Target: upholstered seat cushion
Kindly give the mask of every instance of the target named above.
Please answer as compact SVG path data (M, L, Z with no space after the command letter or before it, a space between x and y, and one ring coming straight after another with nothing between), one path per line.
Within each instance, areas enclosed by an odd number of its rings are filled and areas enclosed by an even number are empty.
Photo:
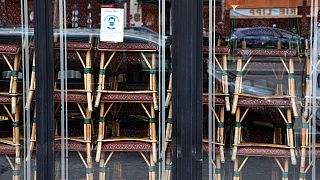
M19 45L17 44L0 44L0 53L15 54L17 53L19 49Z
M86 151L86 145L85 143L77 142L69 140L68 142L68 146L67 147L69 151ZM60 141L55 141L55 145L54 150L56 151L60 151L62 150L61 143ZM65 148L66 150L66 147Z
M67 50L90 50L92 47L91 43L85 42L67 42L66 45L67 46ZM54 49L60 49L60 44L61 43L58 42L54 43ZM35 46L34 42L31 42L30 44L30 48L34 48Z
M229 54L230 50L230 48L226 46L216 46L215 49L215 54ZM203 48L203 52L204 54L208 54L209 52L209 48L208 46L204 46Z
M157 45L152 43L146 42L147 43L140 42L142 43L131 42L133 43L124 42L126 43L115 43L99 42L98 47L99 50L108 51L135 51L139 52L140 51L149 51L153 52L157 51Z
M102 151L152 151L152 145L151 143L135 141L122 141L120 142L110 142L104 143L102 147Z
M260 98L244 97L239 97L238 102L238 106L247 107L265 106L278 107L287 107L291 106L290 100L286 99L264 99Z
M253 56L258 56L275 57L295 57L298 55L297 50L281 49L248 49L250 48L243 49L239 48L238 50L237 48L237 55L240 56L246 57Z
M281 148L263 147L238 147L237 154L237 155L244 156L257 156L274 157L290 157L290 150L288 149Z
M150 94L145 94L147 93L141 94L124 94L118 93L120 94L112 93L113 94L109 93L111 94L106 94L102 95L101 100L101 102L144 102L151 103L153 100L153 96Z
M0 144L0 154L15 154L16 152L15 146L10 145L6 144Z
M65 100L67 100L69 102L75 102L79 103L83 102L87 102L87 95L84 93L67 93L67 97L66 95ZM60 102L61 100L61 94L58 92L57 91L54 95L54 101L56 102Z
M225 99L222 97L215 97L215 104L218 105L225 105ZM203 104L208 104L209 98L209 96L207 95L203 95L202 101L203 99Z

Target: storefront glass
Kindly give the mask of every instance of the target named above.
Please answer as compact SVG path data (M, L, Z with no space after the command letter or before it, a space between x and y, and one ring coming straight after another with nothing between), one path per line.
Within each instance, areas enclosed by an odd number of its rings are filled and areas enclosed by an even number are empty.
M170 0L120 0L114 1L92 0L52 0L53 73L54 123L54 145L46 144L46 149L54 148L54 173L56 179L171 179L173 174L174 160L177 154L173 142L175 128L173 103L174 71L172 54L175 50L171 42L175 37L172 30L172 24L179 21L172 21L172 9ZM211 1L203 0L203 17L198 21L203 23L202 58L194 61L201 61L203 68L203 90L202 101L193 102L203 105L203 130L196 133L202 134L202 179L319 179L318 160L320 154L319 135L319 90L320 86L319 65L319 42L318 20L319 2L315 0L271 0L223 0ZM43 97L36 97L36 92L40 90L36 86L36 51L35 27L47 25L35 23L34 1L29 0L0 0L0 7L0 89L0 157L3 163L0 167L0 179L36 179L37 159L40 155L37 151L37 122L51 123L44 119L36 118L36 110L44 107L36 107L36 101L42 101ZM181 136L180 142L190 143ZM187 108L193 105L184 105L180 108Z

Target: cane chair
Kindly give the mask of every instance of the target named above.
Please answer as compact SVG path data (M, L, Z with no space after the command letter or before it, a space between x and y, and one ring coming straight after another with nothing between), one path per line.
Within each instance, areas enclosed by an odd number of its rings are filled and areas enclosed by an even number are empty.
M215 93L216 96L220 96L224 98L225 100L225 107L226 111L230 111L230 97L229 90L228 75L227 70L228 72L228 56L230 52L230 48L227 46L221 46L221 42L220 44L221 39L219 37L217 45L215 48L213 53L215 54L215 55L213 60L216 65L217 69L217 71L221 73L215 76L220 82L217 83ZM207 46L204 46L203 51L204 57L206 62L208 60L208 56L209 50ZM220 74L221 74L221 80L220 80L216 77L220 77Z
M58 35L55 32L53 46L54 50L55 68L55 80L54 98L56 109L56 117L58 117L60 103L68 102L68 111L70 111L71 118L78 120L83 118L83 130L82 134L68 137L67 139L80 146L85 145L86 157L86 161L82 161L85 163L87 179L93 179L92 164L92 156L91 152L92 146L92 113L93 109L92 104L93 98L92 93L93 89L93 73L92 48L94 41L93 35L89 33L84 35L78 34L79 29L67 29L68 36L66 44L61 48ZM99 26L99 21L96 19L92 19L92 17L99 17L99 2L88 0L87 3L77 3L74 1L68 1L67 5L67 27L80 28L87 27L88 29ZM35 100L34 93L36 89L35 84L36 80L35 63L36 60L33 52L32 69L30 87L26 103L26 109L30 109L33 100ZM68 69L66 73L58 70L60 59L59 50L65 50L68 64ZM30 149L31 154L34 149L36 141L36 119L32 126ZM61 78L61 74L66 74L68 81L67 90L61 91L59 82ZM68 73L72 71L80 74L78 78L70 78ZM55 140L60 140L57 127L56 132ZM31 43L30 47L34 50L34 43ZM79 77L84 83L79 82ZM63 98L66 102L60 102ZM79 16L74 18L73 15ZM75 18L78 21L74 22ZM56 19L57 14L54 15Z
M101 97L100 114L99 133L97 143L96 161L100 163L100 168L104 169L112 156L115 152L139 152L142 156L149 168L149 178L155 179L155 164L157 156L156 122L155 115L155 111L153 105L153 98L151 94L117 94L113 93L111 94L104 95ZM134 137L128 136L124 136L120 133L122 128L119 123L115 124L112 129L112 133L111 137L106 137L106 125L109 121L105 119L117 118L116 117L124 106L130 104L136 104L141 106L141 111L142 109L149 119L149 123L145 123L145 127L147 127L147 135L135 136ZM104 152L110 152L107 159L104 161ZM145 153L150 153L149 161ZM100 178L104 177L104 173L102 173ZM105 108L106 104L108 105L106 111ZM149 111L147 106L149 106Z
M101 100L102 94L120 93L129 94L152 94L153 98L153 105L155 110L159 109L158 108L157 97L156 77L157 51L157 45L150 42L135 42L113 43L99 42L97 47L101 54L99 76L99 81L97 91L97 95L96 100L94 106L98 107ZM114 61L114 62L118 61L117 66L111 73L117 73L120 67L124 62L129 61L131 56L140 61L145 63L149 70L150 75L149 82L149 87L145 87L141 90L127 91L119 91L115 89L107 90L105 89L106 77L105 73L110 64ZM113 83L117 85L116 78L116 77L113 77ZM151 56L151 60L148 60L146 54L149 54ZM105 55L110 53L107 61L105 62L106 58ZM127 55L123 56L118 56L122 53Z
M235 115L239 101L239 99L244 98L248 98L246 97L253 98L258 100L269 99L279 99L277 100L286 99L290 99L292 112L295 118L297 118L298 114L296 101L295 82L295 74L294 62L298 59L298 55L297 50L272 49L252 49L246 48L246 43L244 40L242 43L242 48L236 49L237 57L237 63L236 67L237 75L235 83L235 87L231 112L231 113ZM266 64L274 62L277 58L280 61L284 68L287 74L288 84L288 94L283 96L283 86L282 82L284 75L283 73L277 74L276 70L274 70L275 79L282 83L277 84L277 89L279 89L275 95L267 95L269 96L261 95L254 95L242 92L243 83L245 75L251 70L248 67L249 63L253 64L259 62L265 63ZM244 59L246 60L243 66L242 64ZM286 62L290 62L288 66Z
M69 131L68 139L71 146L65 147L67 148L71 147L70 151L75 151L76 146L83 147L81 146L85 146L85 150L87 158L85 162L86 172L87 179L93 179L92 162L92 112L89 110L86 91L84 89L81 93L81 90L77 89L79 86L83 86L81 76L79 75L75 76L78 78L71 78L67 75L68 83L68 88L65 92L61 93L58 74L60 74L59 70L55 70L56 80L56 88L54 93L55 111L56 127L55 140L57 144L61 140L61 136L59 134L58 125L57 127L59 116L61 103L68 103L68 110L67 115L70 119L69 124L70 122L68 133ZM32 110L34 111L32 129L31 131L30 154L31 155L36 145L36 122L40 120L36 118L36 107ZM74 133L72 132L80 128L75 128L75 124L79 124L82 120L83 118L83 131L80 133ZM72 61L72 56L68 57L69 65L71 65L70 61ZM83 149L81 147L79 151L80 158L83 159L80 153ZM75 66L73 63L72 68L80 67L81 69L81 65ZM33 76L35 76L35 71L32 71ZM73 71L80 74L80 70L78 71ZM37 99L33 98L31 100L35 101ZM73 62L77 62L74 59ZM81 84L75 84L79 82ZM61 100L64 99L64 101ZM32 105L32 103L29 104Z
M20 179L21 154L21 147L20 140L21 136L20 131L20 122L21 116L20 118L21 105L18 100L18 103L16 107L15 114L14 114L9 110L8 106L10 106L12 102L10 96L5 96L1 95L0 98L0 103L3 108L1 109L1 113L5 113L1 117L1 124L2 128L7 128L0 131L2 131L0 139L0 154L4 154L12 169L12 171L13 179L16 180ZM10 159L8 155L14 155L15 157L14 162ZM11 120L12 124L4 121ZM7 131L9 130L11 126L12 130L13 131Z
M310 76L312 71L311 72L310 56L307 48L306 48L306 58L305 75L304 99L304 100L302 108L302 115L301 138L301 142L300 153L301 157L300 166L300 180L305 180L308 172L313 163L309 162L308 166L306 166L307 157L311 157L311 153L315 153L317 159L318 158L320 157L320 147L319 138L317 135L316 138L315 152L312 152L312 147L310 143L311 139L311 130L310 132L311 123L313 116L316 116L316 121L318 121L318 117L317 116L319 109L319 102L317 98L319 96L316 92L316 97L311 97L312 93L311 94L312 88L312 84ZM320 87L319 82L319 76L318 74L317 80L317 84L315 85L318 89ZM319 59L313 69L317 69L320 63ZM311 110L313 106L316 106L316 112L313 113ZM316 104L312 104L312 98L316 98ZM306 40L306 47L308 48L308 44Z
M287 179L288 171L288 160L290 157L292 165L296 165L296 156L293 129L293 123L291 109L291 105L289 100L270 99L266 100L246 99L241 99L239 102L236 113L233 140L232 159L234 162L234 180L239 179L241 169L246 163L249 157L259 156L275 158L276 163L283 172L283 179ZM244 139L244 130L245 126L243 124L251 125L251 126L255 125L255 129L260 126L264 127L265 126L270 128L268 135L262 134L257 134L252 135L253 139ZM283 168L279 160L280 156L285 159L285 164ZM239 156L246 157L239 167ZM266 122L262 120L256 121L262 118L267 118L271 121ZM249 109L253 114L251 118L250 117ZM265 137L261 140L257 139L259 137ZM269 114L262 114L267 111ZM251 119L248 120L247 115ZM244 121L246 117L247 120L248 121ZM286 110L286 116L284 113ZM240 112L243 112L241 116ZM285 133L283 129L286 129ZM285 134L284 138L283 134Z

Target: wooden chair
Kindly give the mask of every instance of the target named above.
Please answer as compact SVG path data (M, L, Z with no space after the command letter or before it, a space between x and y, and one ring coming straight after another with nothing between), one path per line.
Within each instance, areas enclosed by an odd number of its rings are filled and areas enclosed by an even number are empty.
M149 178L155 179L155 162L157 162L157 149L156 126L156 122L155 113L153 105L153 99L152 95L148 94L117 94L113 93L104 95L101 98L100 112L99 133L97 141L97 148L96 161L100 163L100 169L105 169L110 159L115 152L139 152L145 161L149 168ZM131 104L133 103L141 106L141 108L145 113L149 119L147 136L135 137L131 137L121 136L120 129L121 129L120 124L116 124L112 129L112 133L114 136L109 137L105 137L106 128L106 124L109 121L105 119L110 113L114 114L112 116L116 115L120 112L122 107L129 103ZM106 160L104 158L103 152L111 152L108 156ZM103 180L105 176L104 172L101 172L99 178ZM145 153L150 153L149 161ZM106 111L105 109L105 104L108 104ZM149 105L149 111L146 105Z
M156 57L157 49L157 45L149 42L141 42L135 43L137 42L125 43L127 42L121 43L110 43L100 42L97 47L101 54L99 76L99 80L96 99L94 106L98 107L101 100L102 94L116 93L133 94L137 93L140 94L152 94L153 98L153 105L155 110L159 109L158 108L157 98L156 75L157 71L156 70L157 61ZM108 90L105 89L106 77L105 79L106 74L105 73L110 64L115 58L118 53L123 53L129 54L125 56L127 56L140 54L140 58L146 65L149 70L150 76L149 83L149 87L144 88L146 89L131 91L118 91L114 89ZM118 64L113 73L116 73L123 62L123 60L119 60ZM111 53L107 61L105 56L107 52ZM146 55L148 52L151 56L151 62ZM116 82L113 83L117 84Z
M9 96L11 99L11 111L14 115L15 114L18 99L17 101L18 80L18 76L20 68L21 58L19 45L17 44L0 44L0 53L3 58L4 62L6 63L9 68L11 72L11 77L9 87L9 91L7 92L2 92L2 95ZM12 58L8 57L11 56Z
M97 147L96 162L100 162L100 166L102 169L105 167L115 151L139 151L146 162L149 168L149 176L151 179L155 179L155 162L157 162L157 146L155 118L155 112L158 108L157 91L156 83L157 45L149 42L134 42L112 43L98 42L98 49L101 54L99 76L99 81L95 103L95 107L100 106L100 113L99 132L97 142ZM149 133L146 137L116 137L120 135L120 124L115 121L112 129L113 135L109 138L105 136L106 123L111 122L111 118L116 118L122 107L130 104L141 106L141 110L146 114L149 119L148 129ZM143 62L149 72L148 85L144 84L140 86L133 85L128 88L121 89L119 85L119 75L121 72L128 73L127 69L124 70L120 67L124 66L129 68L136 64L142 65L141 62ZM105 151L111 151L106 161L104 159L104 155L100 155ZM106 87L106 80L109 76L111 74L109 87ZM150 152L150 161L143 152ZM130 149L129 146L138 146L138 149ZM139 150L140 146L146 147L147 146L152 148L143 148ZM120 148L116 149L109 148L115 146ZM109 56L108 60L104 57L107 55ZM104 179L103 172L100 177ZM108 118L108 117L109 113L113 114ZM147 59L151 57L151 61ZM120 147L116 144L122 145ZM105 111L106 104L107 106Z
M10 124L11 128L12 126L12 131L8 132L10 133L6 133L5 130L2 133L0 140L0 154L4 154L12 169L12 173L13 177L14 180L19 180L20 178L21 156L21 147L20 140L21 136L20 131L21 116L20 115L21 109L21 105L18 100L18 103L16 107L15 114L14 114L9 110L8 105L11 105L12 101L10 96L5 96L1 95L0 98L0 103L3 107L2 111L0 112L5 112L6 114L5 116L1 116L1 118L7 117L8 119L12 121L12 125ZM13 163L11 159L10 159L8 155L12 155L11 154L15 156L14 161ZM1 124L7 123L2 120ZM10 129L9 125L8 128Z
M19 92L18 79L20 74L21 60L20 50L19 45L14 43L6 44L0 43L0 50L1 60L3 60L2 75L4 76L6 71L8 76L1 80L0 101L2 108L1 112L5 113L5 116L9 118L7 119L12 121L12 133L6 137L4 131L0 140L0 147L2 154L5 154L8 161L13 171L13 179L17 180L20 179L21 153L21 147L20 140L21 136L20 131L20 116L21 106L19 98L21 95L21 87ZM13 163L7 155L11 154L15 154L15 159Z
M232 159L234 162L234 180L239 179L239 174L249 157L255 156L274 157L279 167L283 172L283 179L287 179L288 169L288 159L285 160L284 169L278 159L280 157L287 158L291 158L291 162L294 166L296 163L296 156L293 129L293 121L290 107L291 107L289 100L277 99L258 100L249 98L243 100L243 98L239 100L236 113L233 140ZM244 141L242 136L244 136L243 127L244 122L250 125L257 124L261 125L266 124L272 127L271 134L269 131L269 136L261 134L252 135L252 137L261 138L265 137L265 139L255 142L250 140ZM257 113L261 116L266 117L273 120L271 122L257 121L256 120L262 117L257 117ZM256 113L250 120L244 121L249 112L249 110ZM239 156L244 156L246 157L239 167ZM285 137L282 137L284 126L286 130ZM265 111L269 112L266 114L260 114ZM282 112L286 110L286 115ZM241 111L243 112L241 116Z
M67 57L69 68L76 68L77 71L83 73L83 84L81 84L76 87L73 86L72 81L68 77L68 89L62 94L59 86L58 69L55 70L56 82L55 81L56 86L54 90L54 99L56 106L56 110L55 112L57 117L60 107L62 98L68 103L68 110L72 109L74 111L81 115L84 120L83 123L83 136L72 137L68 137L68 140L76 142L85 144L86 148L86 155L87 155L85 167L86 167L87 179L93 179L92 162L92 117L92 102L93 98L92 94L93 86L91 47L92 49L92 38L89 38L89 42L76 42L72 41L67 43ZM31 108L32 103L35 99L34 94L35 90L35 72L35 63L36 59L33 53L31 79L30 86L30 90L28 95L26 104L26 108ZM30 149L30 155L35 148L36 138L36 123L39 119L36 120L35 116L36 112L34 107L34 121L32 127ZM56 55L60 48L59 43L55 43L54 47ZM55 67L58 67L59 63L59 57L58 55L55 62ZM55 140L61 140L60 136L56 134ZM33 42L31 46L33 49Z
M290 99L291 107L294 117L298 118L298 113L297 109L295 89L295 76L294 71L295 73L294 65L295 59L298 55L297 50L272 49L250 49L246 48L245 41L243 43L243 48L237 49L235 50L238 56L236 69L237 73L235 84L235 88L231 113L234 114L236 113L238 104L239 103L239 99L248 97L256 99L280 99L278 100L285 99ZM269 60L272 56L274 62L275 59L279 59L285 70L287 74L288 82L288 95L283 95L283 91L275 95L265 96L254 95L242 93L243 79L246 73L250 70L247 68L249 63L254 61L253 59L255 58L257 62L269 63L273 61ZM277 75L274 70L274 74L276 79L282 82L283 74ZM280 83L277 89L284 88ZM243 66L243 59L247 59ZM289 61L289 65L285 64ZM265 58L268 57L268 59Z

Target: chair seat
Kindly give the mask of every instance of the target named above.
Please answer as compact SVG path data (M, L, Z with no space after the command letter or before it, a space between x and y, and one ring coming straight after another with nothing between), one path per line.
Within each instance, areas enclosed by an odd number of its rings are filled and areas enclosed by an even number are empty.
M152 103L153 101L153 96L150 94L145 94L147 93L141 94L117 94L114 93L110 94L106 94L102 95L101 100L101 102L141 102Z
M106 51L134 51L132 52L138 51L136 52L143 51L156 52L157 50L157 45L152 43L146 42L148 43L142 43L144 42L138 43L113 43L99 42L98 47L99 50Z
M15 154L16 152L15 146L10 145L6 144L0 144L0 154Z
M91 43L85 42L67 42L67 50L90 50L92 47ZM60 49L60 43L58 42L56 43L54 43L54 49Z
M281 100L280 98L274 99L264 99L260 98L244 97L239 97L238 104L238 106L245 107L252 107L261 106L278 107L290 107L291 105L290 100L282 98Z
M230 50L230 48L226 46L216 46L215 49L215 54L229 54ZM208 46L204 46L203 49L203 53L208 54L209 52L209 48Z
M311 146L309 150L309 147L306 151L306 157L312 156L312 151L313 153ZM315 150L315 155L318 159L320 156L320 148L318 147L316 147ZM301 151L300 152L301 154Z
M209 152L209 143L203 143L202 148L203 152ZM216 145L214 146L215 150L215 153L219 153L220 151L220 149L218 145Z
M279 49L248 49L250 48L243 49L239 48L238 50L237 48L237 55L240 56L246 57L253 56L258 56L275 57L295 57L298 55L297 50Z
M69 151L86 151L86 145L85 143L77 142L69 140L68 142L68 146L67 147ZM55 141L55 145L54 150L56 151L60 151L62 150L61 143L60 141Z
M139 151L152 151L152 144L150 143L145 142L131 141L122 141L120 142L110 142L104 143L102 147L102 151L134 151L132 152Z
M225 99L222 97L217 97L216 95L215 100L215 105L225 105ZM209 96L207 95L203 95L202 101L203 99L203 104L208 104L209 98Z
M69 102L73 102L82 103L87 102L87 95L84 93L67 93L67 97L66 95L65 100L67 100ZM54 101L56 102L60 102L61 100L61 94L59 93L55 93L54 96Z
M0 104L11 104L12 103L12 99L11 96L7 96L1 95L0 98Z
M244 156L257 156L274 157L290 157L290 150L288 149L281 148L263 147L238 147L237 154L237 155Z
M139 64L144 63L144 61L141 55L137 53L128 53L124 54L120 53L117 53L113 58L113 62L120 62L128 64Z
M83 42L67 42L66 45L67 46L67 50L90 50L92 48L92 44L91 43ZM54 49L60 49L60 44L61 43L58 42L54 43ZM34 48L35 46L34 42L31 42L30 44L30 48Z
M19 45L17 44L0 44L0 53L15 54L17 53L19 49Z

